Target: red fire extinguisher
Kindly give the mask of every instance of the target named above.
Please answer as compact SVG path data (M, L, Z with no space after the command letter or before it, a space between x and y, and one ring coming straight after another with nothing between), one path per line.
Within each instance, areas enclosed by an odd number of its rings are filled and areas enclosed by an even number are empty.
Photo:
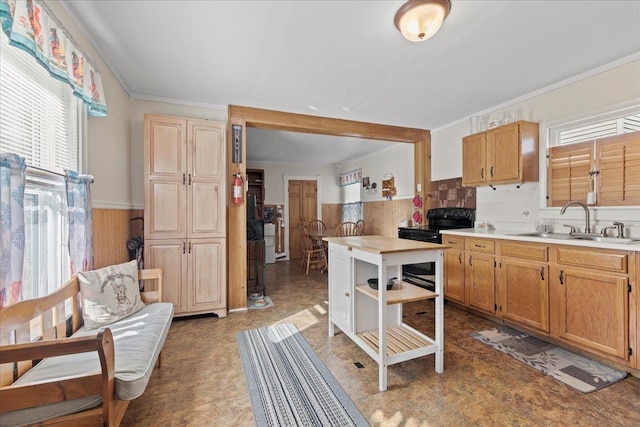
M241 204L243 200L243 191L244 187L242 177L239 171L234 174L233 185L233 200L235 204Z

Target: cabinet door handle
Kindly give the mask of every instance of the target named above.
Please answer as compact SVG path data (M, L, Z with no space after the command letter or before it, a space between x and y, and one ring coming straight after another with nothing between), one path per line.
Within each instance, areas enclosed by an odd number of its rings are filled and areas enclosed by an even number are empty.
M352 247L348 247L347 249L348 251L352 251L354 249Z
M192 244L193 243L189 242L188 247L188 253L191 254L191 248Z
M192 181L191 174L189 174L188 177L188 185L191 185Z
M345 297L349 297L351 295L347 292L345 292Z
M459 264L462 264L462 253L460 253L458 258L459 262Z
M469 265L472 266L472 257L470 254L469 259Z
M492 166L491 165L490 172L490 176L492 177L494 176L493 171L494 167Z
M486 248L486 246L484 245L474 244L474 247L479 248Z
M484 179L484 168L481 168L481 178Z
M187 253L186 252L186 244L187 243L183 242L183 254Z
M542 266L540 270L540 272L541 280L543 281L545 280L544 275L544 266Z
M559 280L561 285L564 285L564 277L563 279L564 274L563 270L561 270L559 276Z
M185 185L186 183L186 174L183 173L182 176L183 174L182 184Z

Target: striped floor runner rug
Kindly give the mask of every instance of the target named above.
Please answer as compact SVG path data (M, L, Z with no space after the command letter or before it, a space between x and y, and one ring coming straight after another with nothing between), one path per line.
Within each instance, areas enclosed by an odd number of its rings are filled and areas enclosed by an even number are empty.
M368 426L369 424L319 358L313 351L302 335L293 324L279 324L240 332L236 335L240 352L256 426Z

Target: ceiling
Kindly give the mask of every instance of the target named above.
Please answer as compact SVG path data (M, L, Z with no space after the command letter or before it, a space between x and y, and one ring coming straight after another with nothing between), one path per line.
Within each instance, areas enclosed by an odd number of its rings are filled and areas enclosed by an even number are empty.
M640 1L519 0L510 1L452 0L451 12L436 36L422 43L407 42L393 25L393 17L404 1L313 1L67 0L65 6L132 98L225 109L229 104L424 129L438 128L610 63L640 58ZM313 164L340 164L386 147L389 143L252 129L248 135L247 160L300 163L313 159Z

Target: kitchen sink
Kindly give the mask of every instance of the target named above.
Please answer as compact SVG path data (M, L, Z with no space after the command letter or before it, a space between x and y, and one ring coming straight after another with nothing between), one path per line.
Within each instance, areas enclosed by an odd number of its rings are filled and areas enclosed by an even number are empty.
M537 232L526 232L524 233L519 233L507 234L512 236L531 237L547 238L556 239L569 239L574 238L568 234L557 233Z
M628 238L621 238L588 234L569 234L557 233L535 232L526 232L524 233L517 233L507 234L512 236L529 237L547 238L551 239L580 240L594 241L606 243L618 243L622 244L631 243L640 243L640 239Z
M640 243L640 239L626 238L607 237L603 236L574 236L573 239L594 241L610 243Z

